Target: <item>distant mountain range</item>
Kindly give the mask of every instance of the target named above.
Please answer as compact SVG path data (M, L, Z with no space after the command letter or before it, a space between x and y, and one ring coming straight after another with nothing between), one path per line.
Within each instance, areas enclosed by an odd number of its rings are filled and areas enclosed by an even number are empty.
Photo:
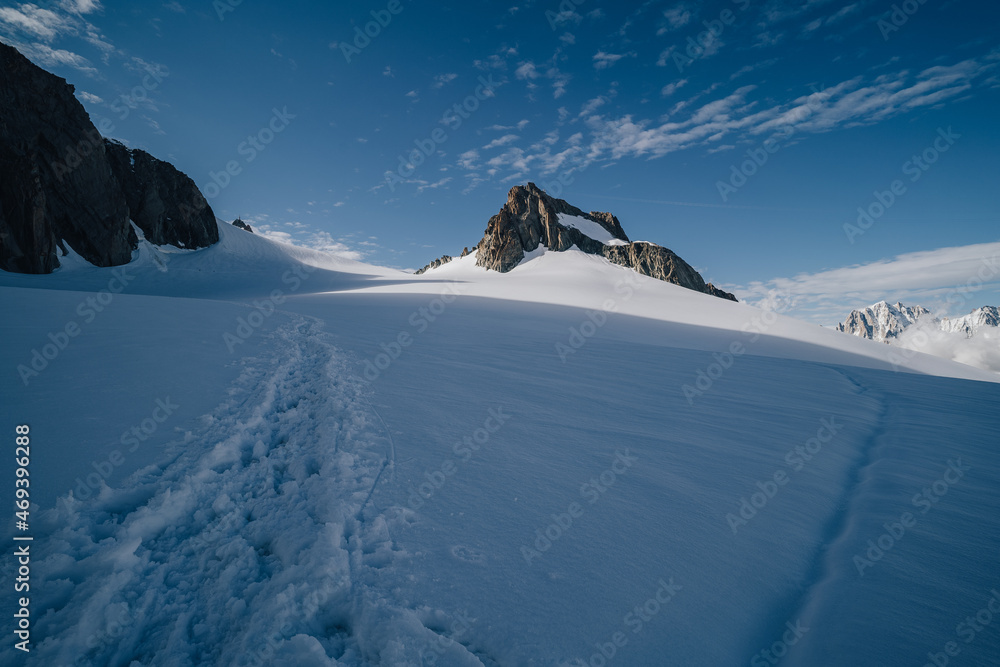
M844 322L837 326L838 331L884 343L892 343L907 329L916 324L929 325L932 329L950 333L962 333L967 338L971 338L987 327L995 328L1000 327L1000 312L996 306L986 306L973 310L970 314L957 318L940 318L933 316L930 310L921 306L908 307L898 302L893 305L885 301L881 301L866 308L852 311Z

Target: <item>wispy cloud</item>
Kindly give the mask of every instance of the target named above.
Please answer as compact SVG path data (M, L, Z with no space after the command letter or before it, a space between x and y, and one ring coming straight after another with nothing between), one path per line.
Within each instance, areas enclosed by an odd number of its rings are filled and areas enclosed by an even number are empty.
M457 78L459 74L453 73L444 73L438 75L434 77L434 83L432 84L432 88L438 89L449 83Z
M243 216L243 220L251 225L256 233L266 238L299 247L312 249L346 259L355 260L362 260L369 251L355 248L348 244L347 239L337 239L327 231L316 230L306 224L296 221L281 223L270 222L267 216ZM356 245L375 245L369 243L361 244Z
M977 293L994 291L1000 288L1000 241L904 254L874 262L752 283L743 286L730 284L726 289L735 289L737 296L751 304L763 303L774 290L789 296L793 305L791 314L829 326L843 320L851 310L882 300L925 306L936 312L951 315L962 315L983 304Z
M791 130L800 135L875 124L917 109L940 105L963 95L976 84L986 85L1000 65L1000 59L991 56L931 67L915 73L907 71L860 76L778 103L763 94L755 84L742 86L720 98L712 100L707 97L724 84L722 80L676 104L665 118L643 119L630 114L617 115L599 108L608 101L602 96L584 103L579 116L588 132L585 140L557 149L553 143L540 142L527 148L508 152L491 166L502 181L533 171L545 175L559 169L583 169L595 162L633 158L655 159L677 151L702 146L709 148L759 141L770 134ZM677 82L662 88L663 95L674 94L684 84ZM763 61L750 67L765 67L770 61ZM567 114L560 110L560 122L565 121ZM524 68L525 77L536 68Z
M633 54L619 54L609 53L602 51L598 51L593 57L593 62L594 68L598 70L610 68L612 66L620 60Z
M103 61L107 63L110 56L118 51L95 26L87 21L83 16L102 10L102 5L96 0L64 0L45 9L29 2L9 7L0 7L0 37L23 53L27 57L43 67L70 66L92 76L98 71L88 58L68 49L55 46L56 41L71 37L78 37L99 50Z
M518 135L511 134L507 134L491 141L487 145L483 146L483 150L489 150L495 148L504 146L511 143L519 138Z

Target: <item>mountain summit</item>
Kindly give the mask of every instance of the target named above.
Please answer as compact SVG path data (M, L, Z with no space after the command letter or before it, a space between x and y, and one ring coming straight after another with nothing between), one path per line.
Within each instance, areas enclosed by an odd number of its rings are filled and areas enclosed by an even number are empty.
M527 254L542 246L552 251L560 252L568 250L574 246L585 253L602 256L613 263L630 268L644 275L735 302L735 296L706 282L698 272L671 250L653 243L630 241L615 215L605 212L585 212L563 200L552 197L530 181L526 186L515 186L509 191L507 203L490 219L482 239L475 248L477 266L504 273L517 266ZM419 273L434 269L452 259L447 255L425 267Z
M852 311L844 322L837 326L838 331L880 342L886 342L899 336L902 331L916 322L919 318L930 315L930 311L922 306L909 307L897 302L894 306L883 300L866 308Z
M973 338L981 329L1000 327L1000 309L994 306L985 306L972 311L969 315L952 319L947 317L939 318L933 316L930 310L921 306L909 307L897 302L894 306L883 300L866 308L852 311L844 322L837 326L838 331L880 342L889 343L898 338L906 329L920 321L929 325L929 329L952 333L962 333L967 338Z

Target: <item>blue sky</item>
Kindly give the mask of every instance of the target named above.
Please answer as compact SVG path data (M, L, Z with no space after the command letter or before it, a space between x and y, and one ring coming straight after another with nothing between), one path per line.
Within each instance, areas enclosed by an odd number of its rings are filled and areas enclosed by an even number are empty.
M585 210L611 210L633 239L656 241L675 250L713 281L756 303L776 288L795 296L794 314L830 325L854 308L885 297L957 314L1000 301L998 176L1000 87L1000 6L968 0L834 1L616 2L577 0L521 2L262 2L233 0L132 3L107 0L65 0L61 2L0 3L0 38L73 84L92 118L107 134L176 164L200 185L221 219L244 218L268 235L389 266L414 268L475 243L513 185L531 180ZM963 299L947 298L961 284Z

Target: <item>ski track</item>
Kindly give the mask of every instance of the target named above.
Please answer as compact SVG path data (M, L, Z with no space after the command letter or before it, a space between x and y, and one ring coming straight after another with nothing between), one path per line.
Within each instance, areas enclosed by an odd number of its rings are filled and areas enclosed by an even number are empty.
M447 644L448 665L483 665L459 643L440 639L440 629L449 625L447 614L425 608L407 609L386 598L379 570L404 563L407 555L395 548L389 530L410 524L413 514L396 506L379 513L369 503L386 469L394 470L395 447L388 429L367 398L365 384L349 371L350 365L325 338L318 320L292 315L292 322L271 334L272 358L248 359L228 398L203 420L203 425L177 442L165 463L138 471L116 489L106 487L91 501L65 500L44 514L44 535L36 539L37 594L33 595L36 645L24 664L51 667L67 665L417 665L432 640ZM12 665L14 648L0 648L0 662Z
M868 397L876 400L878 404L874 428L859 448L855 462L847 472L846 483L833 515L828 519L822 532L824 536L807 570L800 589L790 599L768 615L768 626L770 630L762 632L760 644L751 650L756 652L782 636L787 629L785 623L802 619L805 626L809 627L811 612L818 590L827 582L839 576L840 568L832 561L839 545L849 538L853 519L856 515L856 505L866 484L874 475L873 470L879 460L877 453L882 435L886 432L889 412L889 403L885 394L865 385L839 368L829 368L851 384L859 397ZM780 662L792 662L795 648L791 647L789 654Z

